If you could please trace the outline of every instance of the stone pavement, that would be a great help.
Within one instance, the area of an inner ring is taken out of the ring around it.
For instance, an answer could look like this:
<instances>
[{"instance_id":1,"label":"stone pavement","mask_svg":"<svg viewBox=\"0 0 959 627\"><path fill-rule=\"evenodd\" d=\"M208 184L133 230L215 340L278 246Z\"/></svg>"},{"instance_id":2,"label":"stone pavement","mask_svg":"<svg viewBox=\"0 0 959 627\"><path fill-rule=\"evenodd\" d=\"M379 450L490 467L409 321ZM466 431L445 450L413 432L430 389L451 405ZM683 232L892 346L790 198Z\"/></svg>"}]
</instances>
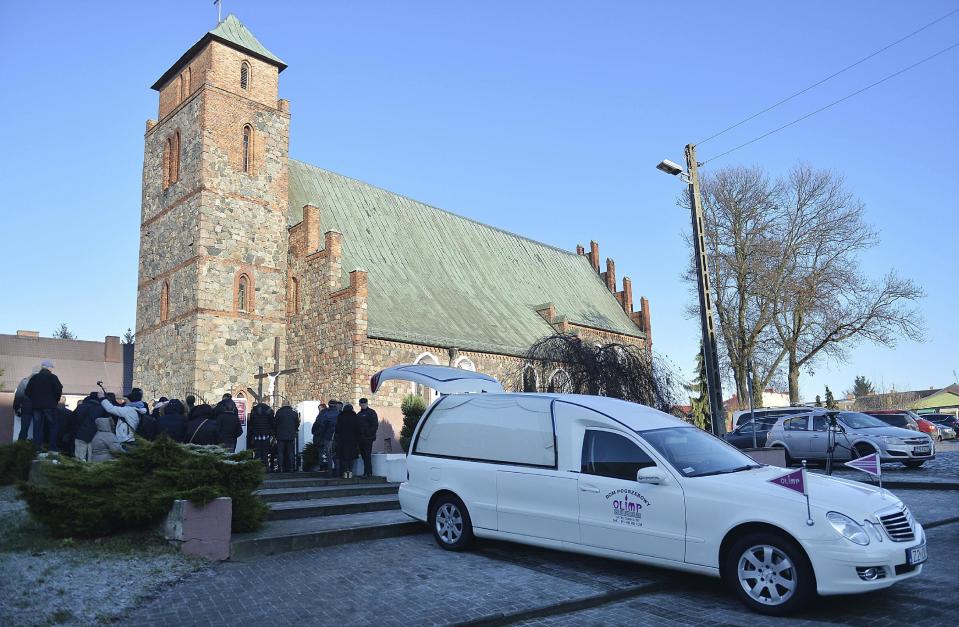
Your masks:
<instances>
[{"instance_id":1,"label":"stone pavement","mask_svg":"<svg viewBox=\"0 0 959 627\"><path fill-rule=\"evenodd\" d=\"M455 553L440 550L428 534L419 535L301 551L218 565L167 588L119 622L132 625L223 625L227 624L378 625L509 624L532 617L528 625L636 624L665 625L704 624L771 625L775 623L745 610L716 580L621 562L497 542L481 542L475 551ZM951 623L959 606L952 574L959 557L959 523L945 525L929 530L930 563L920 577L874 595L823 599L811 613L785 622L798 625L822 622L880 625L908 622L918 626ZM937 490L904 490L898 493L923 523L959 517L959 493Z\"/></svg>"}]
</instances>

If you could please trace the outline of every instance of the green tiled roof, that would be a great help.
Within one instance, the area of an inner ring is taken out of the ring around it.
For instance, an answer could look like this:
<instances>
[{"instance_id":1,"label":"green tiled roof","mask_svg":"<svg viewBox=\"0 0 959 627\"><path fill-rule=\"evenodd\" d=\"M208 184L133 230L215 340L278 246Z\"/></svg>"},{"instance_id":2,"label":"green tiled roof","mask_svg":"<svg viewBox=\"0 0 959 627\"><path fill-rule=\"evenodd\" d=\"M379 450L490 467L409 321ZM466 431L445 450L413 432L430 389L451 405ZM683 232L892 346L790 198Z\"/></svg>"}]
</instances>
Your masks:
<instances>
[{"instance_id":1,"label":"green tiled roof","mask_svg":"<svg viewBox=\"0 0 959 627\"><path fill-rule=\"evenodd\" d=\"M159 90L188 62L211 40L215 40L248 53L255 57L278 66L280 73L288 66L262 45L256 38L233 14L230 14L213 29L209 31L185 53L153 84L152 89Z\"/></svg>"},{"instance_id":2,"label":"green tiled roof","mask_svg":"<svg viewBox=\"0 0 959 627\"><path fill-rule=\"evenodd\" d=\"M289 183L290 225L302 221L302 207L308 203L320 207L320 232L335 229L343 234L343 273L359 268L368 271L368 334L372 337L507 354L523 354L532 343L553 331L534 308L552 301L558 316L565 316L570 322L638 337L643 336L584 257L432 207L386 190L291 159Z\"/></svg>"},{"instance_id":3,"label":"green tiled roof","mask_svg":"<svg viewBox=\"0 0 959 627\"><path fill-rule=\"evenodd\" d=\"M286 67L285 63L264 47L250 31L231 13L208 34L227 42L231 43L262 58L273 62L282 69Z\"/></svg>"}]
</instances>

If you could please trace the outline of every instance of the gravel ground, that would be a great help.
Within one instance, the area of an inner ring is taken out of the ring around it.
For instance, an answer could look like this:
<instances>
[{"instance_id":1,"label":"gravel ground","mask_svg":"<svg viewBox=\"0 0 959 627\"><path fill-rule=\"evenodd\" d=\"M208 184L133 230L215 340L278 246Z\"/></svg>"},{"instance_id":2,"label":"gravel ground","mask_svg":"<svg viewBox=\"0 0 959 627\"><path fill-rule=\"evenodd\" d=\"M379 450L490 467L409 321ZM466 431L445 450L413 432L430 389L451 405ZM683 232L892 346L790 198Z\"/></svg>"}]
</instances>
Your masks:
<instances>
[{"instance_id":1,"label":"gravel ground","mask_svg":"<svg viewBox=\"0 0 959 627\"><path fill-rule=\"evenodd\" d=\"M0 574L0 626L35 625L87 625L110 622L126 610L151 598L182 577L205 567L205 562L183 556L148 534L122 535L98 542L65 540L50 538L38 524L30 519L12 487L0 488Z\"/></svg>"}]
</instances>

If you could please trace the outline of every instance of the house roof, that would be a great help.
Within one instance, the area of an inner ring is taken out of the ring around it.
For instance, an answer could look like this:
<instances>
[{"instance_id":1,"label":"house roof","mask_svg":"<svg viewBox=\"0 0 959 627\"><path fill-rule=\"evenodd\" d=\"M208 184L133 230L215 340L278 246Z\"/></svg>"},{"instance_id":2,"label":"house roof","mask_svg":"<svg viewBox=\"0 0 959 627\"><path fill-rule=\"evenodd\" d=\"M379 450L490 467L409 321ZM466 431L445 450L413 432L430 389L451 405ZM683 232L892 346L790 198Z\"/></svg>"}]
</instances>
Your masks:
<instances>
[{"instance_id":1,"label":"house roof","mask_svg":"<svg viewBox=\"0 0 959 627\"><path fill-rule=\"evenodd\" d=\"M102 381L107 390L122 394L129 392L129 378L132 374L132 351L124 350L124 361L109 362L105 360L105 342L71 340L0 334L0 368L5 372L0 379L0 391L14 392L21 379L29 375L45 359L54 361L54 372L63 384L63 394L87 394L97 389L96 381Z\"/></svg>"},{"instance_id":2,"label":"house roof","mask_svg":"<svg viewBox=\"0 0 959 627\"><path fill-rule=\"evenodd\" d=\"M643 336L584 256L510 233L376 187L293 159L289 163L289 224L301 222L303 205L310 204L320 207L320 231L334 229L343 234L343 272L364 268L368 273L368 335L372 337L462 349L521 355L537 340L553 332L551 327L535 310L538 305L553 302L557 314L572 323L636 337Z\"/></svg>"},{"instance_id":3,"label":"house roof","mask_svg":"<svg viewBox=\"0 0 959 627\"><path fill-rule=\"evenodd\" d=\"M209 31L186 52L153 84L152 89L158 90L199 52L209 41L217 41L277 66L281 72L288 66L275 55L263 46L253 34L231 13L213 29Z\"/></svg>"}]
</instances>

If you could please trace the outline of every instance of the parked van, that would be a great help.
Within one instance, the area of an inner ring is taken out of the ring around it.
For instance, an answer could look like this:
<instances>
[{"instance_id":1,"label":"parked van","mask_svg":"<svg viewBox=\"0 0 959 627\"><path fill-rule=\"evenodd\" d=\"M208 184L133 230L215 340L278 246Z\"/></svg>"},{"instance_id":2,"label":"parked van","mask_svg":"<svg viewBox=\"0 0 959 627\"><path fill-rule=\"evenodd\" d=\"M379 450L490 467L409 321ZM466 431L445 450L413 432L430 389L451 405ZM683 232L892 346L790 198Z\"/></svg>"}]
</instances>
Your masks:
<instances>
[{"instance_id":1,"label":"parked van","mask_svg":"<svg viewBox=\"0 0 959 627\"><path fill-rule=\"evenodd\" d=\"M883 588L920 573L926 557L925 533L903 503L889 491L859 483L817 475L808 475L809 515L804 494L772 483L787 471L759 464L719 438L646 406L603 397L560 394L508 393L489 375L440 366L406 365L383 370L370 381L374 392L387 380L405 380L431 387L442 395L426 410L414 433L407 459L408 479L398 488L402 510L428 524L439 546L452 551L466 549L477 536L620 559L722 577L746 605L759 612L780 615L794 611L818 593L825 595L864 592Z\"/></svg>"}]
</instances>

